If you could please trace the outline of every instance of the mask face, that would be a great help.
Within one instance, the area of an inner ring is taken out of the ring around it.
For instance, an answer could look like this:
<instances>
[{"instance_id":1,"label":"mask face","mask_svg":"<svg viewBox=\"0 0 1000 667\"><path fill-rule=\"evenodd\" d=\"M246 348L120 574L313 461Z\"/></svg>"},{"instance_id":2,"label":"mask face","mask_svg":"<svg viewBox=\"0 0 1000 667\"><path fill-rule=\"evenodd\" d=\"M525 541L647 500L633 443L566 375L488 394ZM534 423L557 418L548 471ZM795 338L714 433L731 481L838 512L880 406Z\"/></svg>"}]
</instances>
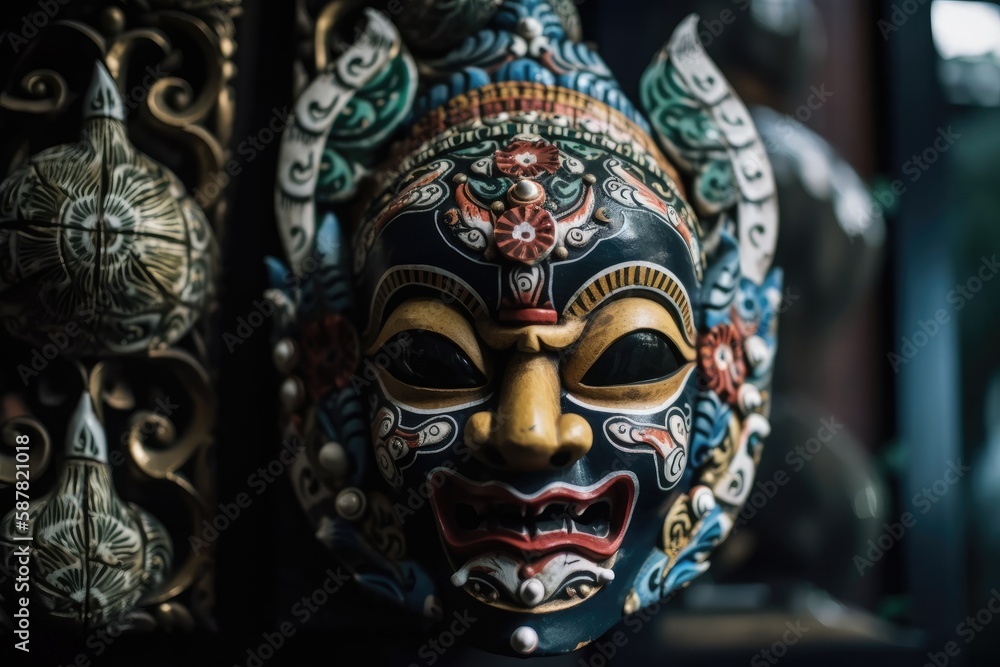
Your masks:
<instances>
[{"instance_id":1,"label":"mask face","mask_svg":"<svg viewBox=\"0 0 1000 667\"><path fill-rule=\"evenodd\" d=\"M356 362L318 391L311 441L297 469L327 486L327 492L299 495L317 525L319 537L342 555L351 550L350 530L385 561L364 563L361 582L430 617L466 613L468 641L494 652L537 655L569 652L602 635L625 616L664 600L707 568L706 555L727 535L749 489L768 423L763 416L780 276L766 274L769 196L755 179L771 179L754 132L745 131L746 109L726 97L701 99L687 87L711 66L701 51L688 51L696 26L691 23L644 79L644 98L668 160L642 120L574 89L528 83L488 83L462 94L418 123L376 178L376 194L357 225L348 254L330 215L315 232L326 294L344 279L338 272L350 263L357 335L339 314L316 317L344 348L356 350ZM725 146L729 130L744 132L743 149ZM739 226L756 214L763 223L754 235ZM294 316L303 319L301 294L292 290L280 297L300 302ZM741 195L755 188L765 195L752 202ZM315 379L318 362L310 362L305 376Z\"/></svg>"},{"instance_id":2,"label":"mask face","mask_svg":"<svg viewBox=\"0 0 1000 667\"><path fill-rule=\"evenodd\" d=\"M371 415L374 464L392 493L429 500L398 511L414 559L431 565L431 577L447 586L449 606L474 604L513 632L528 619L538 619L553 637L599 635L620 613L631 584L663 527L659 514L690 489L689 453L698 379L696 312L703 270L694 214L668 175L672 167L651 160L643 167L598 141L561 141L555 131L579 128L514 118L489 128L493 137L413 166L362 227L358 251L360 300L371 307L363 341L367 363L377 378L362 394ZM405 208L416 199L428 210Z\"/></svg>"}]
</instances>

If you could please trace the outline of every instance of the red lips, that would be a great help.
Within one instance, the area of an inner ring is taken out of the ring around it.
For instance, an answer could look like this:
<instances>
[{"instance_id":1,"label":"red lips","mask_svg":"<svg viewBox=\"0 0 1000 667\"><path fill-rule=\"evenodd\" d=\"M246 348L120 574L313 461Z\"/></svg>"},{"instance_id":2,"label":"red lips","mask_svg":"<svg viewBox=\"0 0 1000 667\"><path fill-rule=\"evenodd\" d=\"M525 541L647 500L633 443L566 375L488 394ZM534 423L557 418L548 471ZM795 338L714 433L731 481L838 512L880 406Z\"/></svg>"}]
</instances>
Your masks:
<instances>
[{"instance_id":1,"label":"red lips","mask_svg":"<svg viewBox=\"0 0 1000 667\"><path fill-rule=\"evenodd\" d=\"M615 473L588 488L556 482L530 497L498 482L475 483L448 469L438 468L430 476L431 498L442 536L452 551L461 554L499 550L523 552L535 558L554 551L573 551L598 560L609 558L619 549L630 519L636 493L634 477L626 472Z\"/></svg>"}]
</instances>

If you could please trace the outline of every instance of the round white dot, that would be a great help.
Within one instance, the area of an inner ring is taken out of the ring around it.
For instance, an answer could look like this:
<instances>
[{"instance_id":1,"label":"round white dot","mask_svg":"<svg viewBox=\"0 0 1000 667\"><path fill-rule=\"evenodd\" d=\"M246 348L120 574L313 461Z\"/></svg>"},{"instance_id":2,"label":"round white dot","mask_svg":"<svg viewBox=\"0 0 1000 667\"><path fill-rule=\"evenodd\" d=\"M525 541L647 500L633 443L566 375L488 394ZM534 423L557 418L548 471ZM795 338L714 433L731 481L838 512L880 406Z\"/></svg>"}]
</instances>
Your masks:
<instances>
[{"instance_id":1,"label":"round white dot","mask_svg":"<svg viewBox=\"0 0 1000 667\"><path fill-rule=\"evenodd\" d=\"M298 359L297 349L293 340L285 338L278 341L273 350L273 362L278 371L284 373L290 373L296 366Z\"/></svg>"},{"instance_id":2,"label":"round white dot","mask_svg":"<svg viewBox=\"0 0 1000 667\"><path fill-rule=\"evenodd\" d=\"M526 626L521 626L515 630L511 637L510 644L514 651L523 655L527 655L532 653L538 648L538 636L535 630Z\"/></svg>"},{"instance_id":3,"label":"round white dot","mask_svg":"<svg viewBox=\"0 0 1000 667\"><path fill-rule=\"evenodd\" d=\"M354 520L360 517L364 512L366 504L365 498L363 494L359 489L353 488L349 488L341 491L337 496L335 502L336 510L341 517L348 520Z\"/></svg>"},{"instance_id":4,"label":"round white dot","mask_svg":"<svg viewBox=\"0 0 1000 667\"><path fill-rule=\"evenodd\" d=\"M346 475L348 466L348 458L345 450L339 443L330 441L323 445L318 454L318 459L320 464L324 469L335 477L342 477Z\"/></svg>"},{"instance_id":5,"label":"round white dot","mask_svg":"<svg viewBox=\"0 0 1000 667\"><path fill-rule=\"evenodd\" d=\"M281 399L286 411L291 412L295 410L299 407L304 396L304 388L301 382L298 378L292 377L286 379L282 384L280 389Z\"/></svg>"},{"instance_id":6,"label":"round white dot","mask_svg":"<svg viewBox=\"0 0 1000 667\"><path fill-rule=\"evenodd\" d=\"M520 595L523 602L528 605L534 607L541 603L545 595L545 587L537 578L530 578L522 583L520 587Z\"/></svg>"}]
</instances>

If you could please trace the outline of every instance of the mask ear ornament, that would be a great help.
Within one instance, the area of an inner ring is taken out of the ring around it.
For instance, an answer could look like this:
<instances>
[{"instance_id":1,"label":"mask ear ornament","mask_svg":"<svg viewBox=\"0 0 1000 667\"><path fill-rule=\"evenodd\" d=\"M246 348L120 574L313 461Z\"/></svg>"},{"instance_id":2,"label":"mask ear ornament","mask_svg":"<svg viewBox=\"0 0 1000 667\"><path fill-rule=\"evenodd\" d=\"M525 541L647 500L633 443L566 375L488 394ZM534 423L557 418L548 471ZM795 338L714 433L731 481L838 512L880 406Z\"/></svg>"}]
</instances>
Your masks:
<instances>
[{"instance_id":1,"label":"mask ear ornament","mask_svg":"<svg viewBox=\"0 0 1000 667\"><path fill-rule=\"evenodd\" d=\"M689 496L679 498L667 518L661 552L650 556L625 604L625 614L667 597L688 584L709 566L707 558L716 545L727 537L751 487L764 440L770 430L766 415L769 408L770 364L776 344L776 312L780 302L781 272L769 269L774 253L778 226L775 184L767 154L747 110L704 50L697 33L698 16L687 17L641 79L641 98L659 142L692 181L692 200L702 225L707 258L698 339L700 382L691 437L693 488ZM750 303L750 314L740 308Z\"/></svg>"}]
</instances>

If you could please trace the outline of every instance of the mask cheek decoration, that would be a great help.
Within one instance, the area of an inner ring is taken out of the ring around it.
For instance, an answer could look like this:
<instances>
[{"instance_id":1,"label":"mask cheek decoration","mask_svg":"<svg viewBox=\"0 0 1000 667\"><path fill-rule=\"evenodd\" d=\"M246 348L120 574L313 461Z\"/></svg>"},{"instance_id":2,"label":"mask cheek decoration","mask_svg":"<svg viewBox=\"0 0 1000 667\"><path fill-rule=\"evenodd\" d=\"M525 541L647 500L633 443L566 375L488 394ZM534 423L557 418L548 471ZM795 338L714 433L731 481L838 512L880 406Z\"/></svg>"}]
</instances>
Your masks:
<instances>
[{"instance_id":1,"label":"mask cheek decoration","mask_svg":"<svg viewBox=\"0 0 1000 667\"><path fill-rule=\"evenodd\" d=\"M568 400L593 409L601 434L613 451L615 467L646 471L652 461L655 472L655 485L661 491L668 491L678 485L687 467L692 414L691 390L697 379L694 346L685 337L674 318L657 302L644 298L626 298L609 303L595 312L585 333L564 361L563 374Z\"/></svg>"}]
</instances>

